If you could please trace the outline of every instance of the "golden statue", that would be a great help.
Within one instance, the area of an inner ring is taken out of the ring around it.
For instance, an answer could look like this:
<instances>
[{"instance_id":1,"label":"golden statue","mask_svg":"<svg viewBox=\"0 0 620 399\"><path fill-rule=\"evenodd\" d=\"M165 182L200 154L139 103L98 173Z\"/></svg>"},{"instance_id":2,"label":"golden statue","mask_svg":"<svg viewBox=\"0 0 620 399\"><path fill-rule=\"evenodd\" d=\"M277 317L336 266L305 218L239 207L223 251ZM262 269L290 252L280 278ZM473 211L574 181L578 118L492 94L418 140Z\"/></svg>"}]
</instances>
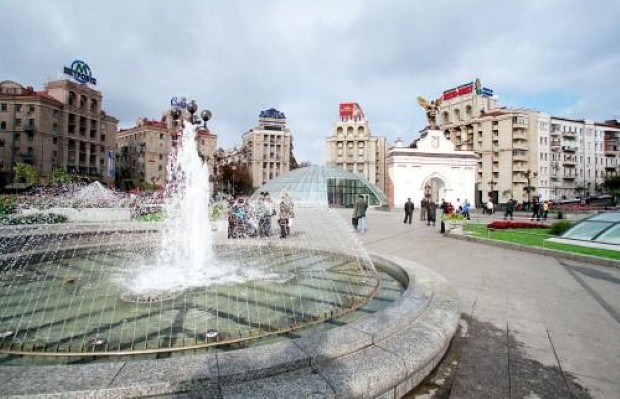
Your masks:
<instances>
[{"instance_id":1,"label":"golden statue","mask_svg":"<svg viewBox=\"0 0 620 399\"><path fill-rule=\"evenodd\" d=\"M437 112L442 102L442 99L431 100L430 103L422 96L418 96L417 99L418 103L426 112L427 117L430 130L436 130L437 128L436 120Z\"/></svg>"}]
</instances>

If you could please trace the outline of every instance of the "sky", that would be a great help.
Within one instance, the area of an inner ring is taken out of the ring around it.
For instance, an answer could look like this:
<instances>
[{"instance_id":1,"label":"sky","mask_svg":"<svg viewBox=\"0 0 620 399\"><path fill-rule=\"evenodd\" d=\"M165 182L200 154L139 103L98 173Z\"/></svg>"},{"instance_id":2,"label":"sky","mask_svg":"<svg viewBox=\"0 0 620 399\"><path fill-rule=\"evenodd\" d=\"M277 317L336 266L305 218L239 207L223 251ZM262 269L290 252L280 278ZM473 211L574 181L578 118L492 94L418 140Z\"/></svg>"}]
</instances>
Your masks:
<instances>
[{"instance_id":1,"label":"sky","mask_svg":"<svg viewBox=\"0 0 620 399\"><path fill-rule=\"evenodd\" d=\"M435 99L445 90L480 78L483 86L494 89L502 106L530 108L564 117L595 120L620 119L620 1L612 0L431 0L348 0L258 0L182 0L178 1L142 0L77 1L73 0L0 0L0 80L13 80L41 91L47 81L59 78L63 68L77 59L87 62L98 84L94 87L103 93L103 110L119 120L119 128L133 127L140 116L158 120L169 107L171 97L183 96L197 100L200 109L209 109L214 115L208 126L218 137L218 146L225 148L241 143L241 135L258 124L259 112L273 107L286 114L297 162L325 163L325 142L338 118L338 105L342 102L359 102L370 124L371 134L386 137L391 144L400 136L406 142L412 141L426 124L424 112L416 102L417 95Z\"/></svg>"}]
</instances>

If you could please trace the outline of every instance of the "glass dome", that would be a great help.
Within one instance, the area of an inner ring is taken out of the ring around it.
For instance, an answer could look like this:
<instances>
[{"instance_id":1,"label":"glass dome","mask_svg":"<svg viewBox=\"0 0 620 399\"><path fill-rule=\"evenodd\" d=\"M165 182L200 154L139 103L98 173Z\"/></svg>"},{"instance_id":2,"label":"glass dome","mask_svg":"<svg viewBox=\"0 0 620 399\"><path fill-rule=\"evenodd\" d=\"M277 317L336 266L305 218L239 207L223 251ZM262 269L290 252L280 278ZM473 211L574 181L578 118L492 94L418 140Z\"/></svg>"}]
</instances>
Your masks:
<instances>
[{"instance_id":1,"label":"glass dome","mask_svg":"<svg viewBox=\"0 0 620 399\"><path fill-rule=\"evenodd\" d=\"M339 168L320 166L310 166L293 170L269 181L255 191L249 200L257 200L261 192L269 192L273 197L278 197L283 190L288 191L296 205L316 206L352 207L359 194L366 197L367 203L371 206L378 206L387 205L387 199L381 190L360 176Z\"/></svg>"},{"instance_id":2,"label":"glass dome","mask_svg":"<svg viewBox=\"0 0 620 399\"><path fill-rule=\"evenodd\" d=\"M585 219L576 224L564 233L561 237L562 239L584 241L610 245L620 246L620 212L609 212L598 214Z\"/></svg>"}]
</instances>

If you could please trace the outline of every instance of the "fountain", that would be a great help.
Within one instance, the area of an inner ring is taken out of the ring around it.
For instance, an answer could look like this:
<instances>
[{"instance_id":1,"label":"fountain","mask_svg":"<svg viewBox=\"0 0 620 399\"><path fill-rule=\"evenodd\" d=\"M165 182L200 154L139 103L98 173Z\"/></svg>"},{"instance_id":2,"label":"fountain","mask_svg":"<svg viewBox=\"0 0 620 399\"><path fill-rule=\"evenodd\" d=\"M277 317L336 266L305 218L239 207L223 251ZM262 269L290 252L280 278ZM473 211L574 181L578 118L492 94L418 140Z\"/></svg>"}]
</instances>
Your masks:
<instances>
[{"instance_id":1,"label":"fountain","mask_svg":"<svg viewBox=\"0 0 620 399\"><path fill-rule=\"evenodd\" d=\"M416 264L392 258L371 257L346 222L332 208L296 207L294 231L286 240L274 237L228 240L224 231L213 233L208 223L209 191L207 168L203 166L196 149L194 114L197 108L193 101L188 107L189 115L170 163L164 222L159 223L72 224L1 228L0 235L0 359L4 375L22 374L6 383L0 376L0 393L49 393L65 391L96 392L101 388L111 395L130 396L192 391L205 384L231 388L242 382L306 370L288 379L294 391L297 378L314 380L317 374L309 366L334 365L355 354L400 370L393 376L387 376L376 387L362 386L363 393L415 386L441 357L455 329L458 309L453 295L438 276ZM433 355L414 367L409 362L385 358L376 345L409 345L407 338L393 339L399 334L408 334L412 328L417 332L414 339ZM114 382L88 381L70 387L57 373L72 373L87 369ZM170 377L144 382L131 376L131 370L165 368ZM50 383L36 392L19 383L41 374ZM43 369L47 363L60 364L53 369ZM182 111L173 109L172 115L179 119ZM209 366L214 359L218 359L215 371ZM206 123L211 113L201 113Z\"/></svg>"}]
</instances>

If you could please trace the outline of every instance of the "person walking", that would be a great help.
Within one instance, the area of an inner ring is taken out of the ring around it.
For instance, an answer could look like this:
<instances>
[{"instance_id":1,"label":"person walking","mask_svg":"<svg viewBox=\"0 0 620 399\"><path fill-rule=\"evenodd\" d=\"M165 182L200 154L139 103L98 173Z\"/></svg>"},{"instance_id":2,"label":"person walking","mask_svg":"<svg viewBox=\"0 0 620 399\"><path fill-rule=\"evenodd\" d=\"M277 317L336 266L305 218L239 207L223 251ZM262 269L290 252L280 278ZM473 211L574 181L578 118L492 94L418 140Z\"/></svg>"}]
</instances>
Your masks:
<instances>
[{"instance_id":1,"label":"person walking","mask_svg":"<svg viewBox=\"0 0 620 399\"><path fill-rule=\"evenodd\" d=\"M411 200L411 198L408 198L408 199L404 206L405 216L403 223L407 224L407 221L410 225L412 222L412 214L414 210L414 204Z\"/></svg>"},{"instance_id":2,"label":"person walking","mask_svg":"<svg viewBox=\"0 0 620 399\"><path fill-rule=\"evenodd\" d=\"M511 221L512 219L513 221L513 215L515 204L514 205L514 201L511 197L511 199L509 199L506 205L506 207L504 215L504 220L506 220L509 216Z\"/></svg>"},{"instance_id":3,"label":"person walking","mask_svg":"<svg viewBox=\"0 0 620 399\"><path fill-rule=\"evenodd\" d=\"M363 195L359 195L354 207L354 214L357 219L357 225L358 223L357 230L363 234L367 230L367 226L366 213L368 206L365 200Z\"/></svg>"},{"instance_id":4,"label":"person walking","mask_svg":"<svg viewBox=\"0 0 620 399\"><path fill-rule=\"evenodd\" d=\"M540 220L540 211L541 211L540 207L540 203L538 199L536 198L535 197L532 203L532 214L531 219L535 219Z\"/></svg>"},{"instance_id":5,"label":"person walking","mask_svg":"<svg viewBox=\"0 0 620 399\"><path fill-rule=\"evenodd\" d=\"M547 220L548 215L550 208L550 206L549 201L545 200L542 205L542 218L543 220Z\"/></svg>"},{"instance_id":6,"label":"person walking","mask_svg":"<svg viewBox=\"0 0 620 399\"><path fill-rule=\"evenodd\" d=\"M465 219L470 220L470 204L467 199L465 199L462 204L462 209L461 213Z\"/></svg>"}]
</instances>

